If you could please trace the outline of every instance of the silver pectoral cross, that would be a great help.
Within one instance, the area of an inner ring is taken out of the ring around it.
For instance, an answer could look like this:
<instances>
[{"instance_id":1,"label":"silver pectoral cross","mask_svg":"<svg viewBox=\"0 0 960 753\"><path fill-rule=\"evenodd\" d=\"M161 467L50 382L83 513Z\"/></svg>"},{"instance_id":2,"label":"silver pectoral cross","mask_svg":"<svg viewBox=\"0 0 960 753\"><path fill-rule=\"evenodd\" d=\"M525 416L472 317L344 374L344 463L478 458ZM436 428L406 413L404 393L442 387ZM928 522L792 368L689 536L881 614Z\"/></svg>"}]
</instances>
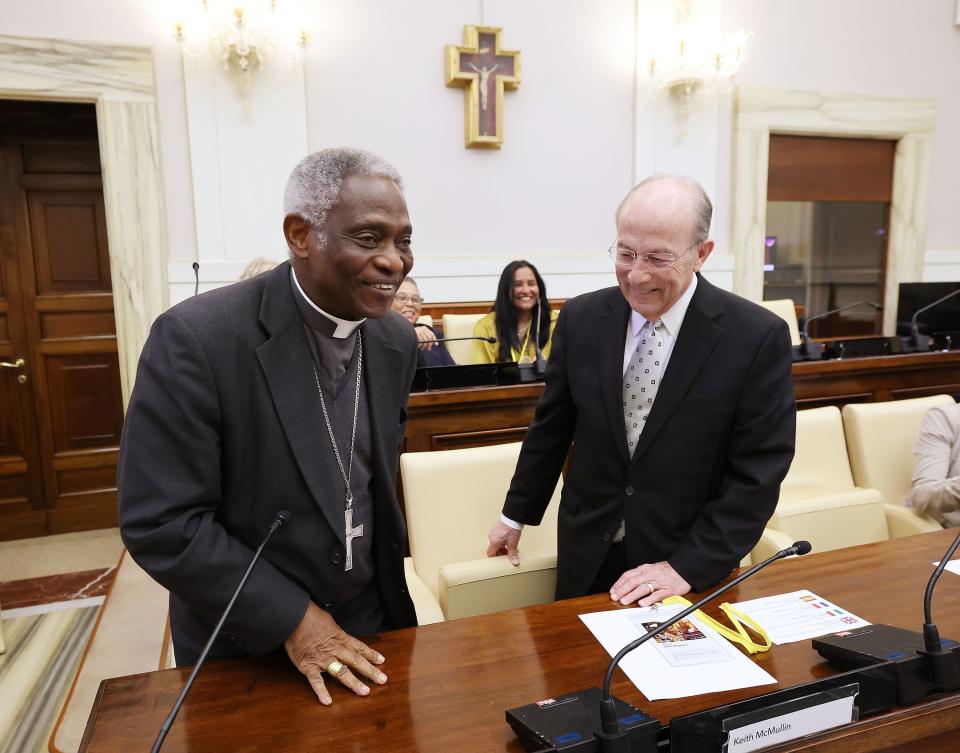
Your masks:
<instances>
[{"instance_id":1,"label":"silver pectoral cross","mask_svg":"<svg viewBox=\"0 0 960 753\"><path fill-rule=\"evenodd\" d=\"M353 555L352 551L353 539L363 536L363 525L353 527L353 511L352 507L345 508L345 526L346 556L345 571L350 571L353 566Z\"/></svg>"}]
</instances>

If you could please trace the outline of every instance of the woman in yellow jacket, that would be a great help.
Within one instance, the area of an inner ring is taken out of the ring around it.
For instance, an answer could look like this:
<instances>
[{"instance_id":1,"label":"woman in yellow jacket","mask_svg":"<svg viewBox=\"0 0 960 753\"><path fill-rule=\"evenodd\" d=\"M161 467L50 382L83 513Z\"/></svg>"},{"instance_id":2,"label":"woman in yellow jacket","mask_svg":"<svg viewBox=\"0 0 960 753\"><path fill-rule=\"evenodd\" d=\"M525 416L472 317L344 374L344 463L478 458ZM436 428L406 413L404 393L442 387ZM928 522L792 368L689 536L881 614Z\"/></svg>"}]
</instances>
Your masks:
<instances>
[{"instance_id":1,"label":"woman in yellow jacket","mask_svg":"<svg viewBox=\"0 0 960 753\"><path fill-rule=\"evenodd\" d=\"M473 342L472 363L489 363L511 361L530 364L536 360L536 342L545 358L549 356L552 336L558 313L551 310L543 280L534 266L527 261L517 260L507 265L501 275L493 310L476 324L473 334L479 337L496 337L496 344L477 340Z\"/></svg>"}]
</instances>

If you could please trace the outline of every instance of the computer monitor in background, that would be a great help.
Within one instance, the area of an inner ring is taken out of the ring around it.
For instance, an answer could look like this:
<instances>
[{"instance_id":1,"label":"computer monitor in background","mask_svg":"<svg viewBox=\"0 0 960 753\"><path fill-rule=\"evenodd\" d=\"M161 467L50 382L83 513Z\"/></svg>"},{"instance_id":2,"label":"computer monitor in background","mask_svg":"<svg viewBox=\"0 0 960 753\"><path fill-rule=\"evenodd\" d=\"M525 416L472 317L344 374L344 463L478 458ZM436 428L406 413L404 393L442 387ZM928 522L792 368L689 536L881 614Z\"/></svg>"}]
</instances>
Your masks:
<instances>
[{"instance_id":1,"label":"computer monitor in background","mask_svg":"<svg viewBox=\"0 0 960 753\"><path fill-rule=\"evenodd\" d=\"M920 309L956 290L960 289L960 282L899 283L897 315L897 335L910 335L910 322L914 314ZM960 330L960 294L919 315L918 328L920 334L932 335L936 333L956 332Z\"/></svg>"}]
</instances>

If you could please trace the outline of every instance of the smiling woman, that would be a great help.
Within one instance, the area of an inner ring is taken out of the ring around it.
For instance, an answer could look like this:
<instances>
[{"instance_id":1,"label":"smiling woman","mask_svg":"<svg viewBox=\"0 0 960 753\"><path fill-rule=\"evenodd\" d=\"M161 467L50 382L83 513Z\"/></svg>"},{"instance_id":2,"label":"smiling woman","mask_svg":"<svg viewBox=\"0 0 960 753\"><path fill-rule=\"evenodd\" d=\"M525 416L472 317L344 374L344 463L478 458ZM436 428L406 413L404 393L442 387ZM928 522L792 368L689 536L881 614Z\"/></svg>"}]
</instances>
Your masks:
<instances>
[{"instance_id":1,"label":"smiling woman","mask_svg":"<svg viewBox=\"0 0 960 753\"><path fill-rule=\"evenodd\" d=\"M549 355L551 338L558 314L551 310L544 281L535 267L525 260L516 260L507 265L502 272L492 312L478 322L473 333L476 337L496 337L496 344L478 340L473 343L473 363L487 363L510 361L529 363L536 361L538 349L546 359Z\"/></svg>"}]
</instances>

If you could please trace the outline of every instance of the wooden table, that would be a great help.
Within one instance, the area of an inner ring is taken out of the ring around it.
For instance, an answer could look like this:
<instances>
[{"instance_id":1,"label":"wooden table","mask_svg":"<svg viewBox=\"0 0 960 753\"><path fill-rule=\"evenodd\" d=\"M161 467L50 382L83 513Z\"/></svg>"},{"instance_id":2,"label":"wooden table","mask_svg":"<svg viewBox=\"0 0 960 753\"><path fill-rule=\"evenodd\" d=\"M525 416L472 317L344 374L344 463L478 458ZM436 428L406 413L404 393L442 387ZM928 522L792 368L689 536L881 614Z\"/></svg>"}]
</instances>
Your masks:
<instances>
[{"instance_id":1,"label":"wooden table","mask_svg":"<svg viewBox=\"0 0 960 753\"><path fill-rule=\"evenodd\" d=\"M600 684L609 658L576 615L613 607L607 598L601 595L382 634L370 642L387 657L388 684L362 699L336 686L333 707L320 707L305 681L283 657L225 660L204 667L167 740L164 752L312 751L464 751L519 751L523 749L504 719L504 709ZM922 593L932 568L953 539L955 531L939 532L778 562L724 596L729 602L807 588L868 620L918 629L922 622ZM107 680L101 686L81 748L86 753L124 753L147 750L187 676L186 668ZM937 695L909 708L901 708L777 750L830 752L955 750L960 726L960 693ZM756 659L780 684L682 699L648 702L619 671L612 692L668 723L671 718L836 673L805 641L776 647ZM934 602L934 616L944 637L960 638L960 576L944 572Z\"/></svg>"},{"instance_id":2,"label":"wooden table","mask_svg":"<svg viewBox=\"0 0 960 753\"><path fill-rule=\"evenodd\" d=\"M542 383L514 386L443 390L410 394L409 405L403 452L441 450L522 441L533 418L536 404L543 389ZM859 402L885 401L939 394L960 394L960 351L938 352L798 363L792 366L798 409Z\"/></svg>"}]
</instances>

